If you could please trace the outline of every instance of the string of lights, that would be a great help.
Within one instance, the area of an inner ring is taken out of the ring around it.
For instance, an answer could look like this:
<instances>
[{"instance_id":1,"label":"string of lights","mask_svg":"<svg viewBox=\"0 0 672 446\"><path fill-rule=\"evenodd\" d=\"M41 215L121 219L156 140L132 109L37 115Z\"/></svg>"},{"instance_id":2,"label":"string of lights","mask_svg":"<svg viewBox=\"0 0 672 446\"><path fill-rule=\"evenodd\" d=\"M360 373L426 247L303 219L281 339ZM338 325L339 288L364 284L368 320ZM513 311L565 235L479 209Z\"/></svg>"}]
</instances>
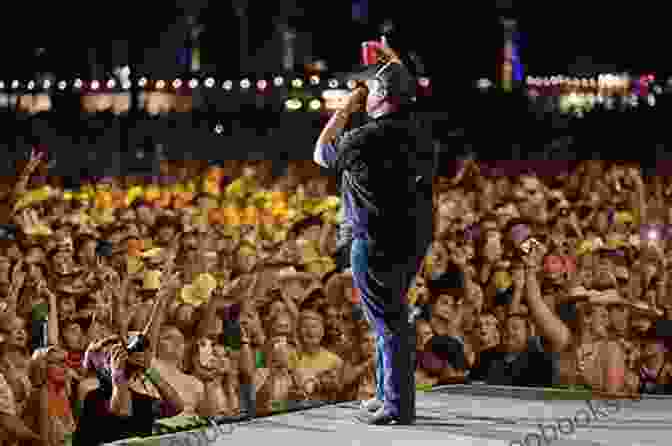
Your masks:
<instances>
[{"instance_id":1,"label":"string of lights","mask_svg":"<svg viewBox=\"0 0 672 446\"><path fill-rule=\"evenodd\" d=\"M149 79L142 76L137 82L137 86L144 89L161 91L166 90L196 89L200 87L212 89L219 88L228 91L232 91L238 87L242 90L249 90L254 86L259 91L264 91L272 87L284 87L288 85L292 88L299 89L309 86L314 87L326 87L334 89L344 86L351 90L355 88L356 84L353 80L347 81L331 78L326 80L314 74L308 78L276 76L271 80L244 78L238 81L228 80L218 81L214 77L192 78L187 81L177 78L171 81L160 79ZM55 81L45 80L40 83L33 80L24 81L16 80L8 81L0 80L0 91L37 91L65 90L69 87L75 90L97 92L113 90L130 90L133 86L131 80L118 81L114 79L109 79L105 81L97 80L88 81L80 79ZM418 78L418 86L425 88L429 86L431 80L427 77Z\"/></svg>"}]
</instances>

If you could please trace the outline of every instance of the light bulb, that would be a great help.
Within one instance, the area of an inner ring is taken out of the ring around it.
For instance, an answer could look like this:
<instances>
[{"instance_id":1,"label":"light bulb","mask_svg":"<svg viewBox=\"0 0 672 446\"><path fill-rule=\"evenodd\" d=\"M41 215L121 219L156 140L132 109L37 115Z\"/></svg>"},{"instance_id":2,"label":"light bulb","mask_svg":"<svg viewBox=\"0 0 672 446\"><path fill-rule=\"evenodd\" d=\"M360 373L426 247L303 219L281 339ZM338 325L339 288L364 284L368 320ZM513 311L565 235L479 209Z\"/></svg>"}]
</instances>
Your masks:
<instances>
[{"instance_id":1,"label":"light bulb","mask_svg":"<svg viewBox=\"0 0 672 446\"><path fill-rule=\"evenodd\" d=\"M99 82L95 80L91 82L91 89L96 90L99 88Z\"/></svg>"},{"instance_id":2,"label":"light bulb","mask_svg":"<svg viewBox=\"0 0 672 446\"><path fill-rule=\"evenodd\" d=\"M191 79L189 83L189 87L193 89L198 87L198 80L196 79Z\"/></svg>"},{"instance_id":3,"label":"light bulb","mask_svg":"<svg viewBox=\"0 0 672 446\"><path fill-rule=\"evenodd\" d=\"M59 81L58 83L58 87L60 90L64 90L66 88L67 84L65 81Z\"/></svg>"},{"instance_id":4,"label":"light bulb","mask_svg":"<svg viewBox=\"0 0 672 446\"><path fill-rule=\"evenodd\" d=\"M111 89L115 87L116 83L113 79L111 79L107 81L107 88Z\"/></svg>"},{"instance_id":5,"label":"light bulb","mask_svg":"<svg viewBox=\"0 0 672 446\"><path fill-rule=\"evenodd\" d=\"M224 88L226 90L231 90L233 87L233 82L229 80L228 80L224 82L223 83L222 88Z\"/></svg>"},{"instance_id":6,"label":"light bulb","mask_svg":"<svg viewBox=\"0 0 672 446\"><path fill-rule=\"evenodd\" d=\"M141 77L143 78L139 79L138 84L141 87L145 87L146 83L147 85L147 79L145 77Z\"/></svg>"},{"instance_id":7,"label":"light bulb","mask_svg":"<svg viewBox=\"0 0 672 446\"><path fill-rule=\"evenodd\" d=\"M339 83L336 79L333 79L329 80L328 84L330 88L334 89L338 87Z\"/></svg>"},{"instance_id":8,"label":"light bulb","mask_svg":"<svg viewBox=\"0 0 672 446\"><path fill-rule=\"evenodd\" d=\"M165 86L165 82L162 80L158 80L155 85L157 89L163 89Z\"/></svg>"},{"instance_id":9,"label":"light bulb","mask_svg":"<svg viewBox=\"0 0 672 446\"><path fill-rule=\"evenodd\" d=\"M310 101L309 105L312 110L319 110L321 107L321 103L319 100L315 99L314 99Z\"/></svg>"},{"instance_id":10,"label":"light bulb","mask_svg":"<svg viewBox=\"0 0 672 446\"><path fill-rule=\"evenodd\" d=\"M251 84L249 80L247 79L243 79L240 84L241 86L241 88L245 89L249 88Z\"/></svg>"},{"instance_id":11,"label":"light bulb","mask_svg":"<svg viewBox=\"0 0 672 446\"><path fill-rule=\"evenodd\" d=\"M284 82L284 80L282 77L278 76L274 78L274 82L273 80L275 86L282 86Z\"/></svg>"},{"instance_id":12,"label":"light bulb","mask_svg":"<svg viewBox=\"0 0 672 446\"><path fill-rule=\"evenodd\" d=\"M182 83L181 79L175 79L172 84L174 89L179 89L181 87Z\"/></svg>"},{"instance_id":13,"label":"light bulb","mask_svg":"<svg viewBox=\"0 0 672 446\"><path fill-rule=\"evenodd\" d=\"M205 80L205 85L207 88L211 88L215 85L215 81L214 78L210 77Z\"/></svg>"},{"instance_id":14,"label":"light bulb","mask_svg":"<svg viewBox=\"0 0 672 446\"><path fill-rule=\"evenodd\" d=\"M76 79L74 82L74 87L76 88L80 88L82 87L82 83L81 79Z\"/></svg>"}]
</instances>

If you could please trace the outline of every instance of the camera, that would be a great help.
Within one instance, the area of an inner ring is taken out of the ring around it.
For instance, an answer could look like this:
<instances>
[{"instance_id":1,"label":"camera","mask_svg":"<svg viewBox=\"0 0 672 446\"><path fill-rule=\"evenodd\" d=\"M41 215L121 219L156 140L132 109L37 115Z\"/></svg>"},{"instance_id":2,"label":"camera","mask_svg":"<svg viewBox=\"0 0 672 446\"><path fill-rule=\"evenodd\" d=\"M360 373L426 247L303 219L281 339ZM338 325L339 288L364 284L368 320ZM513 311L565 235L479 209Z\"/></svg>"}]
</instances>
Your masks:
<instances>
[{"instance_id":1,"label":"camera","mask_svg":"<svg viewBox=\"0 0 672 446\"><path fill-rule=\"evenodd\" d=\"M130 337L126 349L129 354L136 353L144 352L148 345L148 341L146 337L142 334L138 334Z\"/></svg>"}]
</instances>

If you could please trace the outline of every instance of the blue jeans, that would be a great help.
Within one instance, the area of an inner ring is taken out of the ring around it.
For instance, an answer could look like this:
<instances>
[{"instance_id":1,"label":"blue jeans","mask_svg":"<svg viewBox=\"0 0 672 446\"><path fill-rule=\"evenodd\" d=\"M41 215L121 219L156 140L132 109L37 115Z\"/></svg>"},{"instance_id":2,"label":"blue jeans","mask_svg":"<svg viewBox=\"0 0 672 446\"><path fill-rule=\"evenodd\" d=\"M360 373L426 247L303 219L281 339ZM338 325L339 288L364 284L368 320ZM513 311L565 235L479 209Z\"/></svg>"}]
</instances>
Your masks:
<instances>
[{"instance_id":1,"label":"blue jeans","mask_svg":"<svg viewBox=\"0 0 672 446\"><path fill-rule=\"evenodd\" d=\"M399 416L403 404L414 404L414 401L405 401L405 395L414 395L414 371L412 354L414 347L414 335L414 329L408 322L408 306L403 298L420 265L426 251L426 246L411 255L402 258L398 253L385 253L378 248L373 248L369 241L357 238L352 242L351 261L354 285L360 292L361 303L367 319L376 336L376 397L384 402L385 411L390 415Z\"/></svg>"}]
</instances>

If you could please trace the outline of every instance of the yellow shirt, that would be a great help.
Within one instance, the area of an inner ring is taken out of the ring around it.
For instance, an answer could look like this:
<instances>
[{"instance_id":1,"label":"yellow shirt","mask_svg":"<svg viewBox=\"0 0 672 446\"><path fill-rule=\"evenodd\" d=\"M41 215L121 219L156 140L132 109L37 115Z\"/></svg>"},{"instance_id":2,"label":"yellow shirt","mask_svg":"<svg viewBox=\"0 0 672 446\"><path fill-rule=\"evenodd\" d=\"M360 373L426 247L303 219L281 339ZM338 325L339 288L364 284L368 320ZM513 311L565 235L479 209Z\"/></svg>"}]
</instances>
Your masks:
<instances>
[{"instance_id":1,"label":"yellow shirt","mask_svg":"<svg viewBox=\"0 0 672 446\"><path fill-rule=\"evenodd\" d=\"M340 367L344 361L337 355L329 351L324 348L320 348L320 350L317 354L311 355L301 352L295 357L290 357L290 369L301 370L304 372L308 372L307 374L314 376L319 374L325 371Z\"/></svg>"}]
</instances>

